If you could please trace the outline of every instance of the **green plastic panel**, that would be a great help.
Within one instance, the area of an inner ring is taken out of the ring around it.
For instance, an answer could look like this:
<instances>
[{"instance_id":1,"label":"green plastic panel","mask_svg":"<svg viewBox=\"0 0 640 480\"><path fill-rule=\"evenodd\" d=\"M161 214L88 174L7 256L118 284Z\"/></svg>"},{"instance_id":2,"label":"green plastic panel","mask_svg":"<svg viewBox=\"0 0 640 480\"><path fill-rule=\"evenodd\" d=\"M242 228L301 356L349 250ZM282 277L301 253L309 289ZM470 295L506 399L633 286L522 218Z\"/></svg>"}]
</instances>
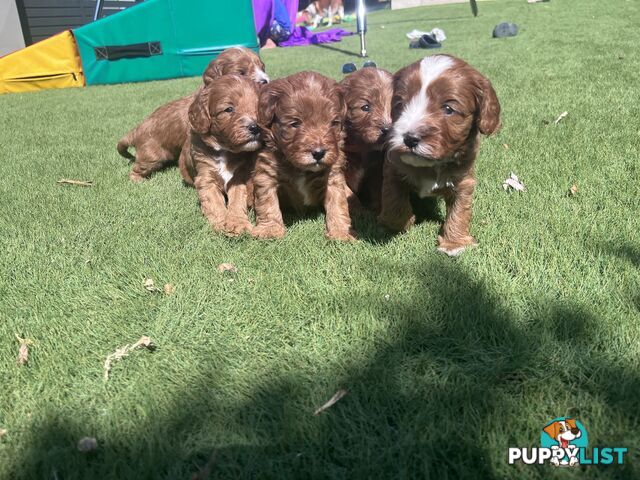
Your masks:
<instances>
[{"instance_id":1,"label":"green plastic panel","mask_svg":"<svg viewBox=\"0 0 640 480\"><path fill-rule=\"evenodd\" d=\"M80 54L87 85L143 81L201 75L208 63L227 47L242 46L258 50L251 0L147 0L121 12L73 30ZM102 52L116 51L125 52L134 58L105 59ZM140 44L152 44L148 56L137 56ZM159 41L161 53L156 49Z\"/></svg>"}]
</instances>

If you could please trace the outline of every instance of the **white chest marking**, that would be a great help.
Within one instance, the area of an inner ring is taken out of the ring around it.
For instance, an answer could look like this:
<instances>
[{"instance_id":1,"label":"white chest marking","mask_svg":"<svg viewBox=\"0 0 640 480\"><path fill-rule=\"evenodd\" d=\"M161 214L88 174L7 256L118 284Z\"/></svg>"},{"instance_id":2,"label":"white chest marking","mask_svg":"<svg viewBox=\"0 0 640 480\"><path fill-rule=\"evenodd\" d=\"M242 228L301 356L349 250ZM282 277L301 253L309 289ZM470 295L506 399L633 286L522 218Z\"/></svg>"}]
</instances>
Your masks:
<instances>
[{"instance_id":1,"label":"white chest marking","mask_svg":"<svg viewBox=\"0 0 640 480\"><path fill-rule=\"evenodd\" d=\"M217 164L217 168L218 172L224 183L224 188L226 192L228 182L233 178L234 171L228 168L227 162L225 157L222 157Z\"/></svg>"},{"instance_id":2,"label":"white chest marking","mask_svg":"<svg viewBox=\"0 0 640 480\"><path fill-rule=\"evenodd\" d=\"M303 198L303 204L306 206L312 206L312 201L311 196L309 191L306 179L303 175L296 178L295 183L297 189Z\"/></svg>"},{"instance_id":3,"label":"white chest marking","mask_svg":"<svg viewBox=\"0 0 640 480\"><path fill-rule=\"evenodd\" d=\"M453 182L448 178L442 176L438 174L437 178L429 178L427 177L418 179L417 189L417 193L420 198L422 198L433 196L433 191L445 188L454 188Z\"/></svg>"}]
</instances>

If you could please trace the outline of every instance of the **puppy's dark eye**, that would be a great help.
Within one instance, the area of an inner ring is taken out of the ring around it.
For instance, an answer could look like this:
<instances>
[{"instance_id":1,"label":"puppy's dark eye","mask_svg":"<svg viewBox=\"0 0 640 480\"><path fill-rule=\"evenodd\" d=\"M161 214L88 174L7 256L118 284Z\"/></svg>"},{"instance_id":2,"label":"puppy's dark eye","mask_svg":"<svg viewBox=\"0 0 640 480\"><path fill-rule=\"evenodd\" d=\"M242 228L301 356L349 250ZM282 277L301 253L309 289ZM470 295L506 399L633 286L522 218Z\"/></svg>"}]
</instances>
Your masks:
<instances>
[{"instance_id":1,"label":"puppy's dark eye","mask_svg":"<svg viewBox=\"0 0 640 480\"><path fill-rule=\"evenodd\" d=\"M341 122L338 120L334 120L331 122L331 126L333 127L337 127L341 126Z\"/></svg>"},{"instance_id":2,"label":"puppy's dark eye","mask_svg":"<svg viewBox=\"0 0 640 480\"><path fill-rule=\"evenodd\" d=\"M240 70L239 73L242 76L246 76L247 74L246 70Z\"/></svg>"},{"instance_id":3,"label":"puppy's dark eye","mask_svg":"<svg viewBox=\"0 0 640 480\"><path fill-rule=\"evenodd\" d=\"M366 104L361 107L361 110L365 112L369 112L371 109L370 105Z\"/></svg>"},{"instance_id":4,"label":"puppy's dark eye","mask_svg":"<svg viewBox=\"0 0 640 480\"><path fill-rule=\"evenodd\" d=\"M289 123L289 126L292 128L296 129L300 127L301 123L301 122L296 120Z\"/></svg>"},{"instance_id":5,"label":"puppy's dark eye","mask_svg":"<svg viewBox=\"0 0 640 480\"><path fill-rule=\"evenodd\" d=\"M230 107L232 106L225 108L224 112L229 113L233 113L235 111L234 107Z\"/></svg>"},{"instance_id":6,"label":"puppy's dark eye","mask_svg":"<svg viewBox=\"0 0 640 480\"><path fill-rule=\"evenodd\" d=\"M447 104L444 104L442 108L446 116L447 115L451 115L455 113L455 110L452 108Z\"/></svg>"}]
</instances>

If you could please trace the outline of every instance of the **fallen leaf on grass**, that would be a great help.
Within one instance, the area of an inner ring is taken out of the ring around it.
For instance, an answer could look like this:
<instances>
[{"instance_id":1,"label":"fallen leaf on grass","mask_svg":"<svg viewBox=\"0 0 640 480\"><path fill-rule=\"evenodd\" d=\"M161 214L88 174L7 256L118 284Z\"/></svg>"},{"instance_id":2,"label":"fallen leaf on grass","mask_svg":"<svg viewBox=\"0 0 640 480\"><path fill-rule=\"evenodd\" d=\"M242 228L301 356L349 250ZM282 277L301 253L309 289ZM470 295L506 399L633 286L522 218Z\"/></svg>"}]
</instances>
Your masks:
<instances>
[{"instance_id":1,"label":"fallen leaf on grass","mask_svg":"<svg viewBox=\"0 0 640 480\"><path fill-rule=\"evenodd\" d=\"M80 452L84 453L88 453L96 450L98 446L97 440L92 437L84 437L78 441L77 448Z\"/></svg>"},{"instance_id":2,"label":"fallen leaf on grass","mask_svg":"<svg viewBox=\"0 0 640 480\"><path fill-rule=\"evenodd\" d=\"M223 273L226 272L237 273L237 267L232 263L223 263L217 266L218 270Z\"/></svg>"},{"instance_id":3,"label":"fallen leaf on grass","mask_svg":"<svg viewBox=\"0 0 640 480\"><path fill-rule=\"evenodd\" d=\"M567 117L568 113L569 112L565 111L558 116L554 122L556 125L562 120L566 117Z\"/></svg>"},{"instance_id":4,"label":"fallen leaf on grass","mask_svg":"<svg viewBox=\"0 0 640 480\"><path fill-rule=\"evenodd\" d=\"M153 293L161 291L158 287L155 286L153 279L149 278L146 278L143 284L145 289L148 291Z\"/></svg>"},{"instance_id":5,"label":"fallen leaf on grass","mask_svg":"<svg viewBox=\"0 0 640 480\"><path fill-rule=\"evenodd\" d=\"M504 145L503 143L503 147L506 151L507 150L509 149L509 145L505 143Z\"/></svg>"},{"instance_id":6,"label":"fallen leaf on grass","mask_svg":"<svg viewBox=\"0 0 640 480\"><path fill-rule=\"evenodd\" d=\"M142 336L137 342L132 345L128 344L118 349L113 353L107 356L104 365L104 379L106 382L109 378L109 374L111 367L111 363L116 360L118 360L130 354L133 350L141 348L146 348L152 350L155 348L149 336Z\"/></svg>"},{"instance_id":7,"label":"fallen leaf on grass","mask_svg":"<svg viewBox=\"0 0 640 480\"><path fill-rule=\"evenodd\" d=\"M7 430L3 428L0 428L0 440L7 434Z\"/></svg>"},{"instance_id":8,"label":"fallen leaf on grass","mask_svg":"<svg viewBox=\"0 0 640 480\"><path fill-rule=\"evenodd\" d=\"M502 185L504 190L507 191L511 189L518 191L525 191L525 187L518 177L512 172L509 177L503 181Z\"/></svg>"},{"instance_id":9,"label":"fallen leaf on grass","mask_svg":"<svg viewBox=\"0 0 640 480\"><path fill-rule=\"evenodd\" d=\"M175 288L172 284L168 283L166 284L165 284L163 288L163 292L167 295L171 295L175 292Z\"/></svg>"},{"instance_id":10,"label":"fallen leaf on grass","mask_svg":"<svg viewBox=\"0 0 640 480\"><path fill-rule=\"evenodd\" d=\"M17 364L21 366L28 363L29 355L29 347L33 342L29 339L24 339L20 337L16 334L16 340L20 343L18 355L17 360Z\"/></svg>"},{"instance_id":11,"label":"fallen leaf on grass","mask_svg":"<svg viewBox=\"0 0 640 480\"><path fill-rule=\"evenodd\" d=\"M574 184L570 187L569 192L569 194L572 196L576 195L578 192L578 186L575 184Z\"/></svg>"},{"instance_id":12,"label":"fallen leaf on grass","mask_svg":"<svg viewBox=\"0 0 640 480\"><path fill-rule=\"evenodd\" d=\"M71 185L87 187L91 187L95 185L93 181L87 181L68 179L61 179L57 181L58 184Z\"/></svg>"},{"instance_id":13,"label":"fallen leaf on grass","mask_svg":"<svg viewBox=\"0 0 640 480\"><path fill-rule=\"evenodd\" d=\"M314 416L317 416L332 406L336 403L348 393L348 389L339 389L325 404L320 407L314 412Z\"/></svg>"}]
</instances>

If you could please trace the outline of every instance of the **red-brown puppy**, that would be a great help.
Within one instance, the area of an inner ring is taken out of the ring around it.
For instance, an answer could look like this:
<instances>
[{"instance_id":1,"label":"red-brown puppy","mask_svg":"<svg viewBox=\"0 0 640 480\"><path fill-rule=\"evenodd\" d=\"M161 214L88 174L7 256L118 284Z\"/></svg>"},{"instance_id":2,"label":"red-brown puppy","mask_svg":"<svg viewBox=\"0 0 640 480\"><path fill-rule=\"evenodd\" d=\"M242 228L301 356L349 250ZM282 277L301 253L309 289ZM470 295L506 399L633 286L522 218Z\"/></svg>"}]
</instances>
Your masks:
<instances>
[{"instance_id":1,"label":"red-brown puppy","mask_svg":"<svg viewBox=\"0 0 640 480\"><path fill-rule=\"evenodd\" d=\"M213 228L232 236L251 231L252 227L247 216L248 187L255 162L256 151L262 145L260 128L257 123L258 107L258 85L245 77L226 75L213 80L197 94L189 110L190 133L180 156L179 165L184 181L197 189L202 211ZM229 204L225 206L225 194Z\"/></svg>"},{"instance_id":2,"label":"red-brown puppy","mask_svg":"<svg viewBox=\"0 0 640 480\"><path fill-rule=\"evenodd\" d=\"M254 207L256 214L256 225L252 233L257 238L277 238L286 235L281 210L290 208L300 211L310 207L324 206L326 217L326 238L344 240L354 240L348 208L344 173L345 159L342 149L344 142L343 123L346 107L337 82L315 72L302 72L274 81L260 90L259 121L265 140L265 147L258 156L254 177Z\"/></svg>"},{"instance_id":3,"label":"red-brown puppy","mask_svg":"<svg viewBox=\"0 0 640 480\"><path fill-rule=\"evenodd\" d=\"M375 211L379 212L382 181L382 172L384 156L384 145L392 125L391 112L391 104L393 92L393 78L390 73L382 69L367 67L353 73L343 79L341 85L347 105L345 150L347 154L346 182L349 188L348 193L350 206L357 208L359 204L358 197Z\"/></svg>"},{"instance_id":4,"label":"red-brown puppy","mask_svg":"<svg viewBox=\"0 0 640 480\"><path fill-rule=\"evenodd\" d=\"M149 176L154 172L176 161L179 157L181 149L186 139L189 127L188 120L188 110L198 92L176 100L157 109L139 125L124 136L117 145L118 152L123 156L134 161L133 167L129 175L132 180L138 182ZM224 75L236 75L245 76L260 84L267 83L269 79L264 71L265 67L258 55L249 49L236 47L225 50L220 55L210 62L203 75L204 86L208 84L214 79ZM128 150L132 145L136 150L135 158Z\"/></svg>"},{"instance_id":5,"label":"red-brown puppy","mask_svg":"<svg viewBox=\"0 0 640 480\"><path fill-rule=\"evenodd\" d=\"M446 204L446 216L438 241L438 250L451 255L458 255L468 246L477 244L469 232L473 193L475 185L474 165L480 142L480 134L489 135L497 131L500 126L500 105L491 83L475 69L460 59L445 55L432 55L398 71L394 77L393 117L394 123L384 167L382 210L378 220L384 225L396 231L407 230L415 221L408 195L413 191L420 197L443 196Z\"/></svg>"}]
</instances>

